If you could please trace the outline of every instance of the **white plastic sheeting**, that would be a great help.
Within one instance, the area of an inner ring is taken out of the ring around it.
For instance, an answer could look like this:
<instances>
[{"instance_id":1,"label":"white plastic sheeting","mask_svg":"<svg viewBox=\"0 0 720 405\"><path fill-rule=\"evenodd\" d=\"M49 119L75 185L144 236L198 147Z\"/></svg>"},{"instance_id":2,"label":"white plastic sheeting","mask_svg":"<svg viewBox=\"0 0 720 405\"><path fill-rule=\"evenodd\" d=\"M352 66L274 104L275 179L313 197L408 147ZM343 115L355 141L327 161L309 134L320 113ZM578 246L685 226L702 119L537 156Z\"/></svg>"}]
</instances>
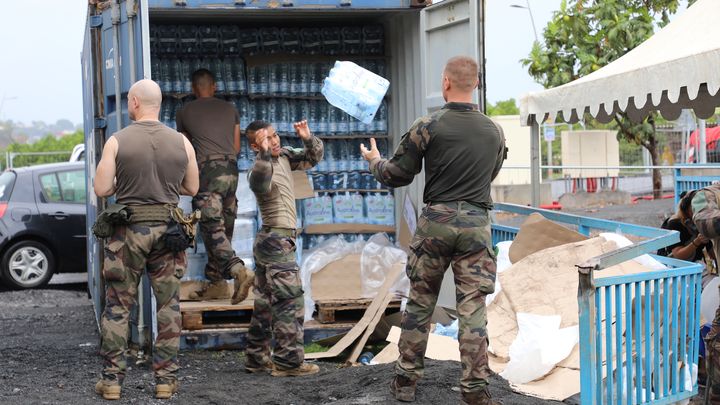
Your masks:
<instances>
[{"instance_id":1,"label":"white plastic sheeting","mask_svg":"<svg viewBox=\"0 0 720 405\"><path fill-rule=\"evenodd\" d=\"M390 268L398 263L407 263L407 254L402 250L395 247L384 233L380 233L372 236L367 242L363 248L361 256L361 269L362 295L367 298L372 298L376 296L378 291L385 281L386 274ZM399 280L390 291L406 296L409 290L409 280L404 273Z\"/></svg>"},{"instance_id":2,"label":"white plastic sheeting","mask_svg":"<svg viewBox=\"0 0 720 405\"><path fill-rule=\"evenodd\" d=\"M540 378L547 374L554 368L556 364L568 357L579 340L579 329L578 325L560 329L561 319L559 315L547 316L523 313L517 313L518 334L515 340L511 345L509 349L510 360L505 369L500 375L512 383L517 384L524 384Z\"/></svg>"},{"instance_id":3,"label":"white plastic sheeting","mask_svg":"<svg viewBox=\"0 0 720 405\"><path fill-rule=\"evenodd\" d=\"M698 0L695 4L679 15L669 24L643 43L612 63L584 77L561 86L525 95L520 100L521 119L524 124L531 124L529 118L533 115L540 124L546 115L557 116L561 111L566 122L576 122L587 112L601 122L610 122L617 112L626 112L633 121L640 121L651 111L659 110L667 120L676 120L683 109L693 109L699 118L709 118L720 103L720 25L716 22L720 13L720 0Z\"/></svg>"}]
</instances>

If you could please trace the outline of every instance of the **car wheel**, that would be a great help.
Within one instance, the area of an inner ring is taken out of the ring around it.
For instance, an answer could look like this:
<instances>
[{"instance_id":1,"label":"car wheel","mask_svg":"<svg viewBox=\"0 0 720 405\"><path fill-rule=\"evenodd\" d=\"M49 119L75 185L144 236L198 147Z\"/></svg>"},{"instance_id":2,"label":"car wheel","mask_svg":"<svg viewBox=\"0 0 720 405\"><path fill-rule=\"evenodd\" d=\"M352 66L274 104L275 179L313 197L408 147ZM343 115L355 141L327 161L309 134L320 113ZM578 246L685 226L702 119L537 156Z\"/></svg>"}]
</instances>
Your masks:
<instances>
[{"instance_id":1,"label":"car wheel","mask_svg":"<svg viewBox=\"0 0 720 405\"><path fill-rule=\"evenodd\" d=\"M46 285L54 274L55 268L55 263L53 254L44 244L34 241L21 241L9 247L3 256L0 271L2 274L2 279L8 286L19 289L26 289L40 287Z\"/></svg>"}]
</instances>

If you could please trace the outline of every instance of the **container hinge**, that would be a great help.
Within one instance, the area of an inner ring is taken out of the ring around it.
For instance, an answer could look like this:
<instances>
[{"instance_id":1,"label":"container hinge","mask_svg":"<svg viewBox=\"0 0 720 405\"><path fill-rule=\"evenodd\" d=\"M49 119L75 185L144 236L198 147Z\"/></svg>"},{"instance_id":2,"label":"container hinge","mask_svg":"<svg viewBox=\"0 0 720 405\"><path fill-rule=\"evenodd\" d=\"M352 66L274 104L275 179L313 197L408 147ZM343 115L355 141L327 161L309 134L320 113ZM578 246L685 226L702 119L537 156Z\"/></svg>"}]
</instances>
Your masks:
<instances>
[{"instance_id":1,"label":"container hinge","mask_svg":"<svg viewBox=\"0 0 720 405\"><path fill-rule=\"evenodd\" d=\"M102 15L92 15L94 16L90 16L90 21L89 21L91 29L92 28L101 28L103 24L103 20Z\"/></svg>"},{"instance_id":2,"label":"container hinge","mask_svg":"<svg viewBox=\"0 0 720 405\"><path fill-rule=\"evenodd\" d=\"M234 6L246 6L246 1L244 0L235 0L234 4L236 5Z\"/></svg>"},{"instance_id":3,"label":"container hinge","mask_svg":"<svg viewBox=\"0 0 720 405\"><path fill-rule=\"evenodd\" d=\"M103 129L107 127L107 122L105 118L103 117L96 117L94 121L94 128L97 129Z\"/></svg>"},{"instance_id":4,"label":"container hinge","mask_svg":"<svg viewBox=\"0 0 720 405\"><path fill-rule=\"evenodd\" d=\"M342 7L350 7L352 4L352 0L341 0L340 5Z\"/></svg>"},{"instance_id":5,"label":"container hinge","mask_svg":"<svg viewBox=\"0 0 720 405\"><path fill-rule=\"evenodd\" d=\"M283 7L293 7L294 4L292 0L284 0L282 6Z\"/></svg>"},{"instance_id":6,"label":"container hinge","mask_svg":"<svg viewBox=\"0 0 720 405\"><path fill-rule=\"evenodd\" d=\"M182 7L187 6L187 1L185 0L175 0L175 6Z\"/></svg>"}]
</instances>

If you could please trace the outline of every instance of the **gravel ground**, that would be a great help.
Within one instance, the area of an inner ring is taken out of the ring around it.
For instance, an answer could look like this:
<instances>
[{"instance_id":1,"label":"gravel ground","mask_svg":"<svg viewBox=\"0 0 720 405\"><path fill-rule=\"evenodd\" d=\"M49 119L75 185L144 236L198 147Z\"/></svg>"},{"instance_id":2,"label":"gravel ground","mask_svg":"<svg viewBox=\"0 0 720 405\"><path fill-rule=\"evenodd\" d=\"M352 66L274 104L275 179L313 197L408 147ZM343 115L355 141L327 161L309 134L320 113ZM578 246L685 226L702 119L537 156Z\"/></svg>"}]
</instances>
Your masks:
<instances>
[{"instance_id":1,"label":"gravel ground","mask_svg":"<svg viewBox=\"0 0 720 405\"><path fill-rule=\"evenodd\" d=\"M0 291L0 404L92 404L100 402L93 389L102 364L98 354L98 334L91 307L83 284L71 284L31 291ZM382 404L395 403L386 386L392 375L392 365L365 366L341 369L334 363L319 363L322 371L316 376L278 380L269 376L251 375L241 372L245 356L239 351L191 351L181 353L180 392L169 401L155 401L152 373L145 365L131 367L124 385L122 403L235 404ZM456 388L460 373L460 364L452 362L427 361L426 377L418 387L418 404L455 403L459 396ZM503 399L505 404L551 404L556 402L538 400L512 393L504 380L494 377L491 390L494 396Z\"/></svg>"},{"instance_id":2,"label":"gravel ground","mask_svg":"<svg viewBox=\"0 0 720 405\"><path fill-rule=\"evenodd\" d=\"M87 297L84 274L56 276L48 289L25 291L10 291L0 288L0 404L94 404L100 401L94 392L94 385L103 363L97 354L99 339L90 301ZM392 365L366 366L340 369L335 363L319 363L322 371L316 376L280 380L267 376L249 375L241 372L245 357L241 351L190 351L181 353L180 392L169 401L155 401L152 373L146 365L133 365L125 382L121 403L236 404L386 404L395 403L386 387L392 375ZM460 394L456 391L461 368L458 363L427 360L426 376L418 387L418 404L457 403ZM571 212L577 214L657 226L672 208L672 200L642 201L635 205L607 207L597 210ZM506 404L552 404L557 402L538 400L513 393L502 379L493 376L491 393ZM501 222L519 225L523 217L509 217Z\"/></svg>"}]
</instances>

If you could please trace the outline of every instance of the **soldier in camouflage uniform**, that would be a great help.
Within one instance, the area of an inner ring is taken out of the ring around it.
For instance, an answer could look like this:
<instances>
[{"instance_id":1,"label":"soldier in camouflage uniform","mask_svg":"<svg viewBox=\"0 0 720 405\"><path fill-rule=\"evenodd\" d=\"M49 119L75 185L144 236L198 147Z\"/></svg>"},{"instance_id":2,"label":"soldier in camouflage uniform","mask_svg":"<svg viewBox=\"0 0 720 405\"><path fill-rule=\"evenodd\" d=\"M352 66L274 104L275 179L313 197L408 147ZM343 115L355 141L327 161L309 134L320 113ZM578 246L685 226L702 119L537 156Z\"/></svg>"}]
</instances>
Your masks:
<instances>
[{"instance_id":1,"label":"soldier in camouflage uniform","mask_svg":"<svg viewBox=\"0 0 720 405\"><path fill-rule=\"evenodd\" d=\"M720 184L714 184L697 192L692 200L692 218L700 234L711 240L716 258L720 258ZM705 337L708 360L706 367L708 379L707 385L710 403L715 404L720 404L720 307L717 308L710 332Z\"/></svg>"},{"instance_id":2,"label":"soldier in camouflage uniform","mask_svg":"<svg viewBox=\"0 0 720 405\"><path fill-rule=\"evenodd\" d=\"M127 367L124 355L127 347L129 313L136 303L139 282L144 270L148 275L157 303L158 334L154 345L153 368L156 380L156 398L169 399L177 389L178 352L181 323L179 308L179 286L187 264L184 250L176 254L166 246L164 238L170 219L170 208L178 206L179 194L194 195L198 188L198 174L194 151L187 139L158 121L161 98L160 86L149 80L142 80L132 86L128 94L129 116L135 123L114 134L104 146L102 158L98 165L94 185L95 194L100 197L116 196L117 203L126 205L129 213L129 224L116 225L113 233L105 242L102 274L106 288L104 309L101 322L102 339L100 353L104 359L104 370L95 391L106 399L119 399Z\"/></svg>"},{"instance_id":3,"label":"soldier in camouflage uniform","mask_svg":"<svg viewBox=\"0 0 720 405\"><path fill-rule=\"evenodd\" d=\"M193 208L201 210L200 233L208 255L208 261L205 268L205 274L209 282L203 285L200 290L191 292L188 297L192 300L208 300L230 298L225 279L235 278L235 294L232 298L232 303L238 303L247 297L253 278L253 273L245 269L244 264L235 254L231 244L237 210L236 190L238 183L237 154L240 148L239 114L232 104L214 97L216 89L215 79L211 72L205 69L200 69L192 74L192 90L197 98L178 111L176 121L178 131L186 135L196 149L200 175L200 190L193 200Z\"/></svg>"},{"instance_id":4,"label":"soldier in camouflage uniform","mask_svg":"<svg viewBox=\"0 0 720 405\"><path fill-rule=\"evenodd\" d=\"M304 144L304 149L281 148L280 139L272 126L264 121L255 121L249 125L246 132L252 147L257 153L255 163L249 174L249 186L255 194L262 219L262 227L256 237L253 249L256 267L254 290L255 302L248 337L246 371L251 373L268 372L277 377L307 375L319 372L319 367L304 362L303 336L304 301L299 269L295 259L296 215L294 185L290 171L311 169L323 158L323 143L310 133L306 121L295 123L294 128ZM271 355L271 341L274 342Z\"/></svg>"},{"instance_id":5,"label":"soldier in camouflage uniform","mask_svg":"<svg viewBox=\"0 0 720 405\"><path fill-rule=\"evenodd\" d=\"M396 399L409 402L415 399L416 381L422 377L431 316L434 310L445 271L451 264L456 287L457 309L460 322L459 341L462 362L461 399L464 404L495 404L487 389L490 372L488 365L485 297L494 291L496 264L492 246L488 210L492 208L489 185L501 168L505 154L504 138L501 128L480 112L477 105L471 103L474 89L478 87L478 65L472 58L456 57L448 61L443 73L443 95L447 103L443 108L416 121L402 138L394 156L388 160L382 159L372 138L370 151L362 144L361 151L376 179L386 185L396 187L409 185L425 164L424 208L411 243L406 271L412 287L402 322L402 332L399 342L400 356L396 365L396 376L391 383L391 390Z\"/></svg>"}]
</instances>

